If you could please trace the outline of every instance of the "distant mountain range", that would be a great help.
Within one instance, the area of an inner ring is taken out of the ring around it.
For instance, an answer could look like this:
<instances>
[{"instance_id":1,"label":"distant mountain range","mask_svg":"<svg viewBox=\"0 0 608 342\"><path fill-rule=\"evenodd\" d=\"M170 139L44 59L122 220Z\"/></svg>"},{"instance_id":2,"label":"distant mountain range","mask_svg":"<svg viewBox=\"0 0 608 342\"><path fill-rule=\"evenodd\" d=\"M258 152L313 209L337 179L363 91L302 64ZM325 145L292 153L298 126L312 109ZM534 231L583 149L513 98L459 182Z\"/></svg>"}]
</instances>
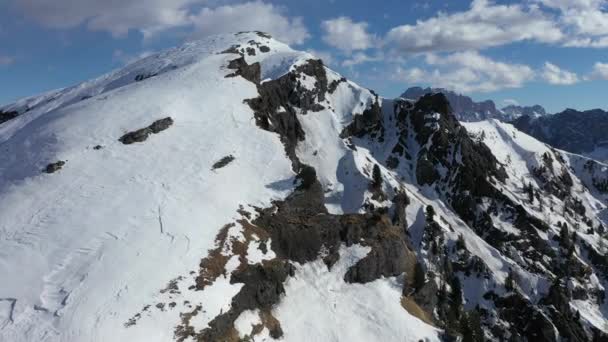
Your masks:
<instances>
[{"instance_id":1,"label":"distant mountain range","mask_svg":"<svg viewBox=\"0 0 608 342\"><path fill-rule=\"evenodd\" d=\"M466 122L473 122L491 119L497 119L502 121L509 122L523 116L538 117L548 115L543 107L539 105L529 106L524 106L510 105L498 110L493 100L487 100L480 102L475 102L470 97L456 93L456 92L441 88L433 88L411 87L404 92L401 96L402 98L416 100L427 94L432 94L443 93L448 100L456 117L461 121Z\"/></svg>"},{"instance_id":2,"label":"distant mountain range","mask_svg":"<svg viewBox=\"0 0 608 342\"><path fill-rule=\"evenodd\" d=\"M608 112L600 109L596 109L585 111L579 111L572 109L568 109L555 115L537 117L522 116L513 122L515 127L540 140L553 146L570 152L584 155L594 159L604 161L608 160Z\"/></svg>"},{"instance_id":3,"label":"distant mountain range","mask_svg":"<svg viewBox=\"0 0 608 342\"><path fill-rule=\"evenodd\" d=\"M511 105L498 109L492 100L476 102L470 97L442 88L433 88L411 87L400 96L406 99L417 100L428 94L443 93L448 100L455 116L462 122L476 122L493 119L514 124L516 128L554 147L601 161L608 161L608 112L598 109L579 111L572 109L567 109L557 114L549 114L541 105L525 106Z\"/></svg>"}]
</instances>

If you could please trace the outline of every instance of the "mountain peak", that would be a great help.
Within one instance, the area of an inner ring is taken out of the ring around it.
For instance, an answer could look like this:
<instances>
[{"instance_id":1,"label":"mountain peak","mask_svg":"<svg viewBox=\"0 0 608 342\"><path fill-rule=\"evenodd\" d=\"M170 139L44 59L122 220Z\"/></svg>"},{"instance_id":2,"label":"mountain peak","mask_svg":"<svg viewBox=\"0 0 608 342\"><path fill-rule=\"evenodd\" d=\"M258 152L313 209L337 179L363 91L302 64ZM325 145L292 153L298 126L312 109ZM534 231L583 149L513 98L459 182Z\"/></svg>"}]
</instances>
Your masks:
<instances>
[{"instance_id":1,"label":"mountain peak","mask_svg":"<svg viewBox=\"0 0 608 342\"><path fill-rule=\"evenodd\" d=\"M411 87L406 90L401 96L402 98L417 99L421 97L425 94L430 94L441 93L445 94L449 101L457 118L461 121L468 122L472 122L490 119L497 119L502 121L509 122L522 115L539 116L546 115L544 108L539 105L529 107L525 107L513 105L508 106L502 109L497 109L493 100L485 100L480 102L476 102L470 97L442 88L433 88Z\"/></svg>"}]
</instances>

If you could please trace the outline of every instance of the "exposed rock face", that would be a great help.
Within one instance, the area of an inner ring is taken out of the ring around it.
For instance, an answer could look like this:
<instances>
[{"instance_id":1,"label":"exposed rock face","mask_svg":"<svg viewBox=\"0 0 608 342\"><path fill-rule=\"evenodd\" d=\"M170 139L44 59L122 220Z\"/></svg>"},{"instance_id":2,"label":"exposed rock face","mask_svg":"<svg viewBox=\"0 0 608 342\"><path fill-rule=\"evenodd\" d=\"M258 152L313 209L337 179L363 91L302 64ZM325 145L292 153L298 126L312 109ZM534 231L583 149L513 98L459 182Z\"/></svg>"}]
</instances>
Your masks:
<instances>
[{"instance_id":1,"label":"exposed rock face","mask_svg":"<svg viewBox=\"0 0 608 342\"><path fill-rule=\"evenodd\" d=\"M369 109L364 110L362 114L355 115L352 123L343 130L340 135L343 138L354 136L357 137L362 137L368 133L373 138L377 138L381 140L384 138L384 134L382 110L377 95L376 98Z\"/></svg>"},{"instance_id":2,"label":"exposed rock face","mask_svg":"<svg viewBox=\"0 0 608 342\"><path fill-rule=\"evenodd\" d=\"M477 121L489 118L496 118L500 116L500 112L496 108L494 102L489 100L481 102L475 102L469 97L444 89L436 89L428 88L424 89L419 87L408 88L408 90L400 96L403 98L417 100L427 94L432 94L443 93L448 100L454 112L457 116L459 120L466 121Z\"/></svg>"},{"instance_id":3,"label":"exposed rock face","mask_svg":"<svg viewBox=\"0 0 608 342\"><path fill-rule=\"evenodd\" d=\"M365 214L331 215L325 209L322 189L320 184L316 179L314 169L306 165L299 176L302 181L299 187L283 201L275 202L273 207L258 210L259 215L252 223L269 234L272 243L270 247L277 255L276 259L252 265L243 265L231 274L231 283L242 283L243 287L232 300L230 310L216 317L209 323L209 327L198 333L186 328L177 330L176 335L180 341L190 337L203 341L217 341L224 340L233 333L235 321L243 311L260 309L262 313L268 311L279 302L285 291L283 285L288 276L293 276L294 269L290 262L306 263L317 260L322 254L322 250L327 251L326 263L329 268L338 258L338 248L343 244L349 246L357 243L371 247L371 252L348 270L344 281L366 283L382 277L398 276L404 273L411 274L417 257L408 246L404 231L392 225L386 214L373 213ZM283 335L279 324L270 332L275 339Z\"/></svg>"},{"instance_id":4,"label":"exposed rock face","mask_svg":"<svg viewBox=\"0 0 608 342\"><path fill-rule=\"evenodd\" d=\"M506 117L512 120L516 119L523 116L538 117L547 115L546 110L542 106L538 105L530 106L526 106L510 105L501 109Z\"/></svg>"},{"instance_id":5,"label":"exposed rock face","mask_svg":"<svg viewBox=\"0 0 608 342\"><path fill-rule=\"evenodd\" d=\"M506 174L490 151L485 145L475 142L469 137L467 132L454 117L448 100L442 93L431 95L425 95L412 106L402 103L396 107L396 115L399 122L411 122L410 130L404 129L400 130L402 137L400 141L407 141L407 135L412 131L418 143L422 146L429 146L420 150L417 157L416 177L420 185L430 185L444 183L446 187L450 189L450 202L466 221L472 219L475 215L471 200L472 196L494 196L493 179L504 181ZM449 171L442 177L438 171L441 166ZM398 144L393 151L397 150Z\"/></svg>"},{"instance_id":6,"label":"exposed rock face","mask_svg":"<svg viewBox=\"0 0 608 342\"><path fill-rule=\"evenodd\" d=\"M287 277L293 275L293 267L288 262L277 260L265 262L261 265L252 265L245 268L244 270L233 273L230 283L243 283L244 285L238 294L233 298L230 310L214 318L209 324L209 328L204 329L200 334L189 335L195 337L200 341L222 341L227 339L234 327L234 323L241 313L247 310L263 309L268 310L280 301L280 297L284 292L283 284ZM272 331L273 338L279 338L283 335L279 325L278 330Z\"/></svg>"},{"instance_id":7,"label":"exposed rock face","mask_svg":"<svg viewBox=\"0 0 608 342\"><path fill-rule=\"evenodd\" d=\"M1 111L0 109L0 124L1 124L12 119L17 117L20 114L16 111Z\"/></svg>"},{"instance_id":8,"label":"exposed rock face","mask_svg":"<svg viewBox=\"0 0 608 342\"><path fill-rule=\"evenodd\" d=\"M393 225L386 214L373 213L365 214L333 215L328 213L325 207L321 185L316 180L306 188L301 188L288 197L285 201L276 203L275 207L263 210L253 223L268 230L272 241L272 249L278 257L302 263L314 261L319 257L322 248L326 249L329 256L336 256L341 243L347 246L357 243L372 247L372 251L349 270L345 276L346 281L363 283L375 280L382 276L396 276L413 269L416 257L406 243L407 239L403 230Z\"/></svg>"},{"instance_id":9,"label":"exposed rock face","mask_svg":"<svg viewBox=\"0 0 608 342\"><path fill-rule=\"evenodd\" d=\"M285 147L286 153L292 162L294 170L298 171L302 167L295 154L296 143L304 139L304 133L296 114L296 109L301 110L304 114L310 111L318 111L325 108L318 103L324 101L328 86L324 66L320 60L309 60L308 62L297 67L292 71L279 78L258 85L259 97L247 100L248 105L253 109L257 125L263 129L278 133ZM315 78L315 86L313 90L306 89L301 83L300 78L306 76Z\"/></svg>"},{"instance_id":10,"label":"exposed rock face","mask_svg":"<svg viewBox=\"0 0 608 342\"><path fill-rule=\"evenodd\" d=\"M44 171L47 173L54 173L60 170L65 165L65 161L56 161L58 162L48 164L45 169Z\"/></svg>"},{"instance_id":11,"label":"exposed rock face","mask_svg":"<svg viewBox=\"0 0 608 342\"><path fill-rule=\"evenodd\" d=\"M119 137L119 141L126 145L135 143L140 142L146 141L151 134L156 134L169 128L173 123L171 116L166 118L162 119L153 122L150 126L127 133L120 138Z\"/></svg>"},{"instance_id":12,"label":"exposed rock face","mask_svg":"<svg viewBox=\"0 0 608 342\"><path fill-rule=\"evenodd\" d=\"M496 119L507 122L511 121L521 116L528 115L536 117L546 115L546 112L542 106L537 105L526 107L511 105L501 109L497 109L495 103L491 100L487 100L480 102L474 102L471 98L446 89L438 88L429 88L413 87L406 90L400 97L406 99L417 100L425 95L443 93L447 98L455 116L459 121L472 122L490 119Z\"/></svg>"},{"instance_id":13,"label":"exposed rock face","mask_svg":"<svg viewBox=\"0 0 608 342\"><path fill-rule=\"evenodd\" d=\"M520 251L523 258L520 262L527 270L546 276L550 279L573 276L583 283L589 275L585 270L585 266L575 258L570 258L563 262L556 262L566 253L563 249L573 250L570 243L561 249L554 246L543 237L551 230L547 223L529 213L529 209L507 197L498 189L506 184L507 176L504 166L499 163L482 139L472 137L454 116L448 99L442 94L432 94L421 97L418 101L398 100L394 102L393 118L376 118L375 123L396 122L398 139L387 162L398 170L411 169L419 185L432 186L439 196L445 196L445 200L459 217L474 229L477 234L503 254L508 255L514 251ZM557 326L560 335L576 340L584 336L574 312L566 306L556 310L548 300L539 305L517 292L514 296L488 295L486 299L493 301L497 309L494 313L482 311L482 319L495 337L551 341L558 338L553 327ZM440 227L430 215L422 237L422 250L430 256L428 262L433 262L433 256L447 253L451 262L439 259L443 264L438 275L458 288L459 277L492 279L491 271L481 258L470 255L464 242L456 242L455 248L446 246L445 229ZM564 159L556 152L551 155L542 156L540 165L532 172L543 192L559 198L574 215L584 216L585 212L572 190L573 182ZM438 324L444 324L449 336L467 332L454 327L454 320L465 319L470 315L456 310L452 304L447 304L443 296L458 295L436 287L431 281L414 291L413 297L426 312L438 312ZM494 220L498 212L513 221L513 226L519 230L519 235L510 235L496 228ZM488 322L496 318L512 324L509 329ZM361 130L360 136L375 141L372 130ZM426 298L430 292L439 291L437 299ZM518 320L519 315L529 318L525 320ZM417 155L412 155L407 151L417 151ZM563 297L549 296L564 301ZM535 325L527 324L531 319ZM588 165L589 169L599 167ZM564 290L558 287L556 291Z\"/></svg>"},{"instance_id":14,"label":"exposed rock face","mask_svg":"<svg viewBox=\"0 0 608 342\"><path fill-rule=\"evenodd\" d=\"M235 160L235 157L233 155L229 155L222 158L213 164L212 168L213 170L225 167L233 161Z\"/></svg>"},{"instance_id":15,"label":"exposed rock face","mask_svg":"<svg viewBox=\"0 0 608 342\"><path fill-rule=\"evenodd\" d=\"M244 56L236 59L229 62L228 68L237 70L235 72L228 75L225 77L232 77L241 76L246 79L252 82L257 84L260 82L261 68L259 63L254 63L250 65L246 62Z\"/></svg>"},{"instance_id":16,"label":"exposed rock face","mask_svg":"<svg viewBox=\"0 0 608 342\"><path fill-rule=\"evenodd\" d=\"M568 109L560 113L550 116L546 116L535 118L528 116L522 117L513 122L516 128L554 147L574 153L588 155L598 148L608 148L608 141L606 138L606 133L608 129L608 112L598 109L581 112L572 109Z\"/></svg>"}]
</instances>

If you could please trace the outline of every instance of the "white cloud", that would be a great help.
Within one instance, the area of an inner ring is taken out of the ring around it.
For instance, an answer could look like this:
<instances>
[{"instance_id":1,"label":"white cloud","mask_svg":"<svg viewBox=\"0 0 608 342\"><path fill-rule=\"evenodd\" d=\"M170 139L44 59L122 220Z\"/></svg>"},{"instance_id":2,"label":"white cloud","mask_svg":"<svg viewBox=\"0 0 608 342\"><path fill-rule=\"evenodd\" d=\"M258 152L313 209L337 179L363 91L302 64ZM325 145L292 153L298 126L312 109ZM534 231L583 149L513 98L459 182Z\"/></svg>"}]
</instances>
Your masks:
<instances>
[{"instance_id":1,"label":"white cloud","mask_svg":"<svg viewBox=\"0 0 608 342\"><path fill-rule=\"evenodd\" d=\"M577 74L560 68L556 65L549 62L545 62L542 72L541 77L549 83L555 85L571 85L579 82L579 78Z\"/></svg>"},{"instance_id":2,"label":"white cloud","mask_svg":"<svg viewBox=\"0 0 608 342\"><path fill-rule=\"evenodd\" d=\"M326 51L322 51L313 49L308 49L307 52L311 54L317 58L321 59L326 66L330 66L334 64L334 59L332 54Z\"/></svg>"},{"instance_id":3,"label":"white cloud","mask_svg":"<svg viewBox=\"0 0 608 342\"><path fill-rule=\"evenodd\" d=\"M353 54L346 59L342 62L342 66L349 67L364 63L371 62L379 61L383 60L383 57L381 53L378 53L374 55L369 55L365 53L361 52L358 52Z\"/></svg>"},{"instance_id":4,"label":"white cloud","mask_svg":"<svg viewBox=\"0 0 608 342\"><path fill-rule=\"evenodd\" d=\"M204 8L197 14L190 17L191 21L195 27L194 37L202 37L215 34L229 32L257 30L267 32L279 40L289 44L302 44L310 36L301 18L289 18L284 14L284 10L280 7L257 1L238 4L221 6L216 8Z\"/></svg>"},{"instance_id":5,"label":"white cloud","mask_svg":"<svg viewBox=\"0 0 608 342\"><path fill-rule=\"evenodd\" d=\"M76 1L70 0L14 0L15 6L23 12L26 16L47 27L63 29L75 27L84 24L92 30L109 32L115 36L125 36L131 29L140 31L145 35L150 35L160 31L188 24L188 13L190 6L201 2L203 0L80 0Z\"/></svg>"},{"instance_id":6,"label":"white cloud","mask_svg":"<svg viewBox=\"0 0 608 342\"><path fill-rule=\"evenodd\" d=\"M591 79L595 79L608 80L608 63L604 63L598 62L594 64L593 70L590 77Z\"/></svg>"},{"instance_id":7,"label":"white cloud","mask_svg":"<svg viewBox=\"0 0 608 342\"><path fill-rule=\"evenodd\" d=\"M13 58L9 56L0 55L0 66L5 66L10 65L14 63L14 58Z\"/></svg>"},{"instance_id":8,"label":"white cloud","mask_svg":"<svg viewBox=\"0 0 608 342\"><path fill-rule=\"evenodd\" d=\"M368 26L367 22L353 22L350 18L344 17L340 17L321 22L321 26L324 32L323 41L329 45L348 53L358 50L364 50L373 47L376 39L373 35L367 32Z\"/></svg>"},{"instance_id":9,"label":"white cloud","mask_svg":"<svg viewBox=\"0 0 608 342\"><path fill-rule=\"evenodd\" d=\"M427 54L426 63L434 69L430 70L416 68L405 70L399 67L391 77L396 80L412 83L421 83L430 84L435 87L441 87L456 90L462 92L489 92L501 89L522 87L526 82L532 80L535 74L533 70L528 66L520 64L512 64L496 61L472 51L449 54L445 56L441 56L434 54Z\"/></svg>"},{"instance_id":10,"label":"white cloud","mask_svg":"<svg viewBox=\"0 0 608 342\"><path fill-rule=\"evenodd\" d=\"M607 0L537 0L535 1L550 9L557 10L560 15L558 20L560 24L567 33L567 38L564 43L565 46L580 47L595 47L597 48L608 47L608 12L604 11L608 4Z\"/></svg>"},{"instance_id":11,"label":"white cloud","mask_svg":"<svg viewBox=\"0 0 608 342\"><path fill-rule=\"evenodd\" d=\"M518 106L520 105L518 101L514 99L505 99L502 101L505 106L513 105L514 106Z\"/></svg>"},{"instance_id":12,"label":"white cloud","mask_svg":"<svg viewBox=\"0 0 608 342\"><path fill-rule=\"evenodd\" d=\"M189 30L193 29L195 38L213 34L249 30L267 31L287 43L300 44L310 36L300 18L288 18L281 7L259 1L246 2L234 4L231 0L68 0L13 0L16 8L38 23L46 27L61 29L66 29L84 25L91 30L108 32L117 37L125 36L130 30L140 31L146 38L170 29L179 28ZM217 6L223 3L231 3L231 5Z\"/></svg>"},{"instance_id":13,"label":"white cloud","mask_svg":"<svg viewBox=\"0 0 608 342\"><path fill-rule=\"evenodd\" d=\"M387 42L395 47L397 51L409 53L414 52L453 51L474 50L527 40L545 43L554 43L560 41L563 37L561 30L536 6L525 7L521 4L505 5L495 5L486 0L474 0L469 10L450 14L439 13L436 17L427 20L419 21L414 25L405 25L396 27L389 31L386 37Z\"/></svg>"}]
</instances>

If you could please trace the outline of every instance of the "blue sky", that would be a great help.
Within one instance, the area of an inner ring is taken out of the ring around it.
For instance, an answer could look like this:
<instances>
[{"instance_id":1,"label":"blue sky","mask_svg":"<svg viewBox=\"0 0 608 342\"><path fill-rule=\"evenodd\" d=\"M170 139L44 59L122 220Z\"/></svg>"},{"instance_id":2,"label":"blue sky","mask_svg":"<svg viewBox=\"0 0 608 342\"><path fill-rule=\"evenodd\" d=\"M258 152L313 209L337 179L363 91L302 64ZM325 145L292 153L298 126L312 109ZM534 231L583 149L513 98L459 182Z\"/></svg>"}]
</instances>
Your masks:
<instances>
[{"instance_id":1,"label":"blue sky","mask_svg":"<svg viewBox=\"0 0 608 342\"><path fill-rule=\"evenodd\" d=\"M139 57L194 39L217 33L257 29L266 31L296 48L313 52L325 60L326 64L361 84L389 97L397 96L409 86L419 85L450 88L478 99L494 99L499 106L515 102L524 105L541 104L553 113L569 107L579 109L608 108L608 98L605 93L608 80L608 0L439 1L435 0L404 1L390 0L372 2L359 0L255 1L213 0L5 0L0 3L0 105L27 96L75 84L122 66Z\"/></svg>"}]
</instances>

